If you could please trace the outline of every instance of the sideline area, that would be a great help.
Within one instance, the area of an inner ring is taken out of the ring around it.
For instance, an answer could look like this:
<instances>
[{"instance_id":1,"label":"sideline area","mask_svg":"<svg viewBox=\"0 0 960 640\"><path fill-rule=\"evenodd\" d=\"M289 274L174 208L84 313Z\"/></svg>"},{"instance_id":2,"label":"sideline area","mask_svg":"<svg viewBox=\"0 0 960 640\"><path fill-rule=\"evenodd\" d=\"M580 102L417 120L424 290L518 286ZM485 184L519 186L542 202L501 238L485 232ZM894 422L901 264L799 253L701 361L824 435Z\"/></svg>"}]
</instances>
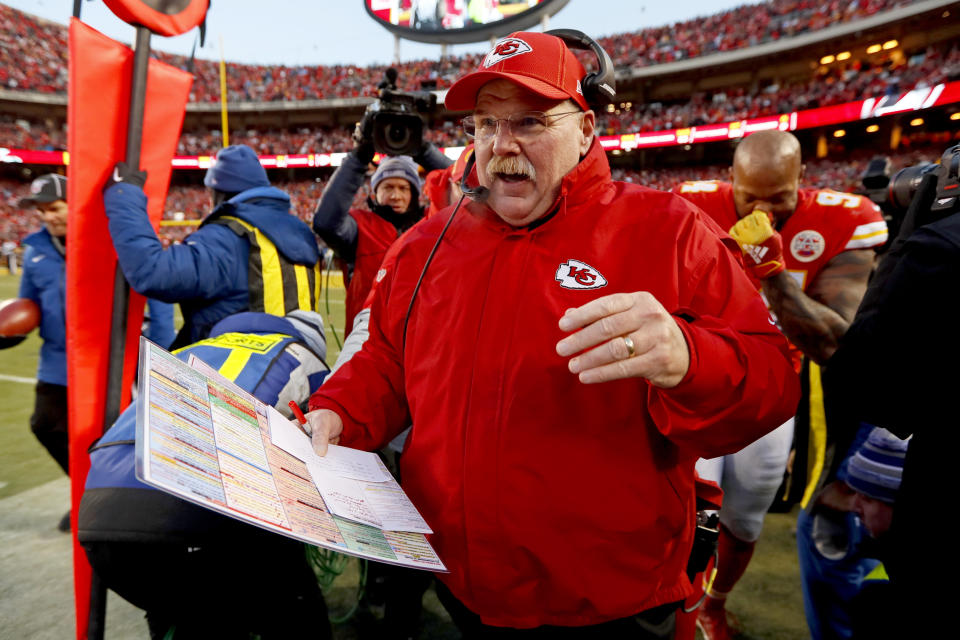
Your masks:
<instances>
[{"instance_id":1,"label":"sideline area","mask_svg":"<svg viewBox=\"0 0 960 640\"><path fill-rule=\"evenodd\" d=\"M3 567L0 577L0 618L3 622L1 635L8 638L29 638L33 640L62 640L74 637L74 621L71 537L57 530L56 525L69 503L69 480L63 477L0 500L0 563ZM106 636L112 640L141 640L150 636L142 612L111 592L108 597Z\"/></svg>"}]
</instances>

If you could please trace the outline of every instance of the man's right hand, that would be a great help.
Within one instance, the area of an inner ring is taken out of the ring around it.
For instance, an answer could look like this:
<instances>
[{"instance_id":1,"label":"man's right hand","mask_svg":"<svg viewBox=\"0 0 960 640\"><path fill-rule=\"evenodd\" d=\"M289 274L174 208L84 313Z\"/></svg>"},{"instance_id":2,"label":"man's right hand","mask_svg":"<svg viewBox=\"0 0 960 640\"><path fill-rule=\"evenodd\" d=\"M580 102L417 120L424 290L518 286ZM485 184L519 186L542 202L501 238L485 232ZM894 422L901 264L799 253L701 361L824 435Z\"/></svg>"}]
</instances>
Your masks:
<instances>
[{"instance_id":1,"label":"man's right hand","mask_svg":"<svg viewBox=\"0 0 960 640\"><path fill-rule=\"evenodd\" d=\"M785 271L782 241L780 234L774 229L769 214L760 210L756 210L750 214L739 220L728 232L741 248L748 269L758 280L764 280Z\"/></svg>"},{"instance_id":2,"label":"man's right hand","mask_svg":"<svg viewBox=\"0 0 960 640\"><path fill-rule=\"evenodd\" d=\"M354 142L353 154L365 164L371 163L375 154L375 149L373 143L373 123L372 114L365 113L360 122L358 122L352 135Z\"/></svg>"},{"instance_id":3,"label":"man's right hand","mask_svg":"<svg viewBox=\"0 0 960 640\"><path fill-rule=\"evenodd\" d=\"M314 451L320 456L326 455L328 444L338 444L343 428L343 423L341 419L335 412L325 409L319 409L306 414L306 418L312 434L311 440Z\"/></svg>"}]
</instances>

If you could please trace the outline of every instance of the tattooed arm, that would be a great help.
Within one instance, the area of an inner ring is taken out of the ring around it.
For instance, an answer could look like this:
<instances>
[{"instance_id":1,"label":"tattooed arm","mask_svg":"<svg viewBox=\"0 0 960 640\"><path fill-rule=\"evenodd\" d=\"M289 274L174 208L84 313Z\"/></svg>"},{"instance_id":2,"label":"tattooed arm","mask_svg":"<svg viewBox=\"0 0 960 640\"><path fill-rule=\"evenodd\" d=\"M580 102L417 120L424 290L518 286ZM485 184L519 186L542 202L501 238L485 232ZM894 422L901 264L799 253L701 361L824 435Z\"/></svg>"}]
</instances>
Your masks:
<instances>
[{"instance_id":1,"label":"tattooed arm","mask_svg":"<svg viewBox=\"0 0 960 640\"><path fill-rule=\"evenodd\" d=\"M784 333L804 354L819 364L825 363L836 350L839 340L847 330L865 293L870 273L874 264L874 252L870 249L844 251L833 258L804 292L793 278L784 272L763 281L763 292Z\"/></svg>"}]
</instances>

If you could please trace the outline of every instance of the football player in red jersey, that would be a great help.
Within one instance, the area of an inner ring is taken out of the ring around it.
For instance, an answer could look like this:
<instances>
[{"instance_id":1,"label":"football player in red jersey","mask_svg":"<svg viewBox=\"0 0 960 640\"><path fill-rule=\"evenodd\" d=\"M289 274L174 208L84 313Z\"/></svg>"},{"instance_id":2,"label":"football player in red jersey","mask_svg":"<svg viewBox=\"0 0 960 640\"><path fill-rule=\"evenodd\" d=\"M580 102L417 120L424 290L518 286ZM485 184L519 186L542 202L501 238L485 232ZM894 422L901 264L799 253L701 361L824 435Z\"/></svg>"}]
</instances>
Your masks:
<instances>
[{"instance_id":1,"label":"football player in red jersey","mask_svg":"<svg viewBox=\"0 0 960 640\"><path fill-rule=\"evenodd\" d=\"M735 151L730 183L715 181L685 182L672 190L699 206L739 243L748 273L760 289L780 327L794 347L794 360L799 372L802 355L820 365L830 358L848 327L865 292L875 257L874 249L887 241L887 229L878 208L864 197L823 189L799 188L803 172L800 144L792 134L775 130L759 132L744 139ZM698 462L700 476L719 482L725 491L721 520L718 572L698 613L698 623L708 640L732 638L726 619L725 598L745 571L761 531L763 519L781 483L793 437L792 420L735 454Z\"/></svg>"}]
</instances>

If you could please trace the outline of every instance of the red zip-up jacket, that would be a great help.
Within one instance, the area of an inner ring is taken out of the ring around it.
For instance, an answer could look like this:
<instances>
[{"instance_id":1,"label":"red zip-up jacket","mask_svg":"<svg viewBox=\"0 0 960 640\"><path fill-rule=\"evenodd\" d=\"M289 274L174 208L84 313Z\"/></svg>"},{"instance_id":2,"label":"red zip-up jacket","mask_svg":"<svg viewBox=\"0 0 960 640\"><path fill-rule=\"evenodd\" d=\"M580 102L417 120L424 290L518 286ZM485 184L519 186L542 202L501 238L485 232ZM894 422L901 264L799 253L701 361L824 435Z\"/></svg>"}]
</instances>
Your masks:
<instances>
[{"instance_id":1,"label":"red zip-up jacket","mask_svg":"<svg viewBox=\"0 0 960 640\"><path fill-rule=\"evenodd\" d=\"M595 142L587 156L564 178L554 215L534 228L511 228L483 205L473 204L458 212L425 275L411 312L405 345L403 327L411 295L450 209L418 224L403 238L395 266L377 286L368 343L312 396L309 407L334 409L345 423L341 444L371 450L382 446L408 424L415 425L401 459L402 484L436 533L430 539L452 573L439 576L457 598L489 624L525 628L546 624L571 626L597 624L685 598L692 591L684 573L694 533L694 461L737 451L795 414L800 385L786 354L787 347L739 262L738 250L693 206L675 195L613 181L602 148ZM690 347L690 371L677 387L667 390L637 379L582 385L554 349L564 335L557 324L564 311L606 294L649 290L677 319Z\"/></svg>"},{"instance_id":2,"label":"red zip-up jacket","mask_svg":"<svg viewBox=\"0 0 960 640\"><path fill-rule=\"evenodd\" d=\"M349 213L356 221L358 226L357 243L353 271L347 285L345 303L345 335L349 335L356 315L363 307L384 256L389 248L397 239L400 234L394 225L369 210L353 209Z\"/></svg>"}]
</instances>

